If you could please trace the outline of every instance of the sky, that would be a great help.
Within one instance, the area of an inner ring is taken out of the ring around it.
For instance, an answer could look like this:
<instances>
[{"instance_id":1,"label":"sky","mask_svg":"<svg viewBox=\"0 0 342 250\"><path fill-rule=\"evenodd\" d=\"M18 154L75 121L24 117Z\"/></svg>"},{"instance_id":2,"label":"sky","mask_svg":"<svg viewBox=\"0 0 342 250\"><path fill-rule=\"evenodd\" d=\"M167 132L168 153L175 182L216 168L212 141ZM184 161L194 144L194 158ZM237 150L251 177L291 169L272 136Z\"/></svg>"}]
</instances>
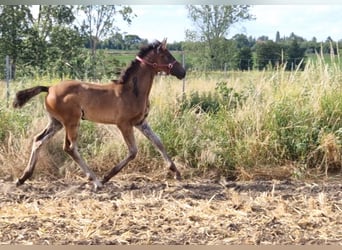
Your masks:
<instances>
[{"instance_id":1,"label":"sky","mask_svg":"<svg viewBox=\"0 0 342 250\"><path fill-rule=\"evenodd\" d=\"M249 12L254 15L256 19L252 21L246 21L233 25L228 34L228 38L240 33L257 38L261 36L267 36L271 39L275 40L276 32L279 30L281 37L288 36L293 32L297 35L309 40L316 36L318 42L325 41L329 35L335 41L342 39L342 4L322 5L252 5ZM130 26L119 20L117 25L122 33L138 35L140 38L147 39L151 42L156 39L161 40L166 37L169 42L181 41L185 41L185 29L192 29L192 24L188 17L185 5L131 5L133 11L136 15Z\"/></svg>"}]
</instances>

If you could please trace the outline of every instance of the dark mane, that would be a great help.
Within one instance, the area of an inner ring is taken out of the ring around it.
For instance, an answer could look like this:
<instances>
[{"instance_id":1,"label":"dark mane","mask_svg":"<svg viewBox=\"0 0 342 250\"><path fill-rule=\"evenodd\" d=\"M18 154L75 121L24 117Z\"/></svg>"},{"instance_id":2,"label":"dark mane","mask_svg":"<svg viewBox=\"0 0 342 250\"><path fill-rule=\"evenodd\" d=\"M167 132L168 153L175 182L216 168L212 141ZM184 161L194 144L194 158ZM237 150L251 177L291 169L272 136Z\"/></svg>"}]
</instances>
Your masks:
<instances>
[{"instance_id":1,"label":"dark mane","mask_svg":"<svg viewBox=\"0 0 342 250\"><path fill-rule=\"evenodd\" d=\"M140 50L137 55L142 58L151 51L151 50L156 48L161 45L161 42L157 41L154 41L154 42L147 45L141 47Z\"/></svg>"},{"instance_id":2,"label":"dark mane","mask_svg":"<svg viewBox=\"0 0 342 250\"><path fill-rule=\"evenodd\" d=\"M124 70L122 71L118 80L113 82L121 84L123 84L127 81L129 77L136 68L137 65L139 65L139 62L135 59L133 60L132 60L130 65ZM161 42L158 41L154 41L154 42L147 45L141 47L140 50L137 55L138 56L141 58L145 57L150 51L156 48L161 45Z\"/></svg>"}]
</instances>

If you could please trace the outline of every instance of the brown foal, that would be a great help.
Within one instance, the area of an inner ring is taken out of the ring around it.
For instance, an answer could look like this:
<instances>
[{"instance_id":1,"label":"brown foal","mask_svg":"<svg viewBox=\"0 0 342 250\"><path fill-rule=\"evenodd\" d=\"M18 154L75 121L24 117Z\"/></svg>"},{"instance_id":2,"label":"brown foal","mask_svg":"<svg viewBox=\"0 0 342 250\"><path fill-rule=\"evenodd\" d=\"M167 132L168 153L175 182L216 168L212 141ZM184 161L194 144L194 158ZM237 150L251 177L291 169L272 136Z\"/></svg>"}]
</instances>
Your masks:
<instances>
[{"instance_id":1,"label":"brown foal","mask_svg":"<svg viewBox=\"0 0 342 250\"><path fill-rule=\"evenodd\" d=\"M174 163L168 155L161 141L151 128L146 120L149 110L149 96L154 78L158 72L164 72L175 76L179 79L184 79L186 72L182 66L170 53L166 47L166 38L161 42L157 41L146 46L141 49L129 67L123 72L118 80L114 80L109 84L101 85L72 80L64 81L51 87L39 86L17 92L13 105L16 109L21 107L33 97L42 92L47 92L45 100L45 107L49 114L50 121L45 129L34 138L31 155L27 166L15 184L20 185L31 177L38 159L38 153L42 145L46 143L53 135L64 127L65 131L64 150L81 167L88 179L93 181L96 190L100 188L132 160L137 156L137 148L133 131L134 126L147 137L159 151L167 163L170 170L174 172L175 178L180 180L181 176ZM111 169L103 179L99 180L80 155L77 146L77 137L81 118L87 120L99 123L116 124L121 132L129 151L128 156Z\"/></svg>"}]
</instances>

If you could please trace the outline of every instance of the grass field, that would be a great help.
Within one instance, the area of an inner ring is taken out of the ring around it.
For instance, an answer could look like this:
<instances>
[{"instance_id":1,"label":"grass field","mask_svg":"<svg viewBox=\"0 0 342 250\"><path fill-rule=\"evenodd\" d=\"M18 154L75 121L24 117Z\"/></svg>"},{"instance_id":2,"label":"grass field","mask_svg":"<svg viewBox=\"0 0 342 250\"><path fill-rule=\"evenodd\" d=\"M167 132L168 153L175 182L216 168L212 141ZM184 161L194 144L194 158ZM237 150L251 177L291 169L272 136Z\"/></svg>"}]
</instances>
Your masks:
<instances>
[{"instance_id":1,"label":"grass field","mask_svg":"<svg viewBox=\"0 0 342 250\"><path fill-rule=\"evenodd\" d=\"M165 144L170 154L181 164L192 169L197 173L214 172L237 179L244 180L262 177L277 178L299 178L341 170L341 131L342 100L340 68L335 64L325 64L319 57L315 62L309 61L304 71L287 72L282 69L267 71L233 72L213 72L209 73L197 72L189 72L185 82L170 77L160 76L156 78L151 94L152 109L148 119L153 128ZM43 94L20 110L14 110L6 104L6 89L2 83L0 134L3 167L0 174L16 175L18 170L14 166L23 166L29 153L32 137L45 127L47 120L43 106ZM110 167L108 163L117 162L125 156L126 149L118 132L114 126L95 124L85 121L81 125L79 147L82 153L100 175ZM75 169L69 167L70 161L61 150L63 134L61 133L50 142L43 157L42 170L52 171L57 169L63 175ZM161 159L148 142L137 133L140 153L134 164L140 165L162 165ZM10 87L11 99L16 90L35 85L50 85L58 83L59 79L38 78L36 79L23 79L18 82L12 82Z\"/></svg>"},{"instance_id":2,"label":"grass field","mask_svg":"<svg viewBox=\"0 0 342 250\"><path fill-rule=\"evenodd\" d=\"M184 178L182 182L176 182L168 177L161 158L151 145L140 134L136 133L139 150L138 157L96 194L87 183L81 172L62 150L63 132L56 135L41 152L41 160L32 179L17 189L13 183L27 163L31 148L32 137L45 127L47 120L43 107L43 94L18 111L6 106L6 90L1 83L0 124L0 212L3 222L0 226L0 238L2 243L40 244L342 244L341 222L342 200L341 172L342 100L342 78L340 66L318 59L307 63L304 71L286 72L282 68L268 71L234 72L188 72L183 93L183 82L166 76L159 76L155 80L151 95L152 108L148 119L152 127L161 138ZM96 173L100 176L126 155L127 151L120 135L114 126L95 124L85 121L81 125L79 144L80 152ZM44 78L24 79L11 83L11 98L18 89L37 85L57 84L59 80Z\"/></svg>"}]
</instances>

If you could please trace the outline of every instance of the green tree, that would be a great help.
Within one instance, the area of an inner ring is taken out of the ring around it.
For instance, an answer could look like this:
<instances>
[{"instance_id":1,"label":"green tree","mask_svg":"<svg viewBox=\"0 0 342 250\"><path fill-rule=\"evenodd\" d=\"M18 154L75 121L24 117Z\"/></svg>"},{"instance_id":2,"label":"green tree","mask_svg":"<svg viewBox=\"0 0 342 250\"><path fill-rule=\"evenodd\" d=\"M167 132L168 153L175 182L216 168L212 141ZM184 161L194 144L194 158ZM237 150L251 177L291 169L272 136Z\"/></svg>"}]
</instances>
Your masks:
<instances>
[{"instance_id":1,"label":"green tree","mask_svg":"<svg viewBox=\"0 0 342 250\"><path fill-rule=\"evenodd\" d=\"M328 36L326 40L323 44L323 52L324 54L337 55L337 49L336 44L330 36Z\"/></svg>"},{"instance_id":2,"label":"green tree","mask_svg":"<svg viewBox=\"0 0 342 250\"><path fill-rule=\"evenodd\" d=\"M296 68L300 65L300 69L304 69L305 64L301 61L305 59L305 48L301 48L299 43L298 43L297 39L293 39L290 44L286 49L286 62L287 60L286 69L288 70L292 70Z\"/></svg>"},{"instance_id":3,"label":"green tree","mask_svg":"<svg viewBox=\"0 0 342 250\"><path fill-rule=\"evenodd\" d=\"M290 41L290 42L294 40L298 41L296 42L300 42L300 43L305 41L306 40L302 37L297 35L292 32L291 33L289 37L284 40L289 41Z\"/></svg>"},{"instance_id":4,"label":"green tree","mask_svg":"<svg viewBox=\"0 0 342 250\"><path fill-rule=\"evenodd\" d=\"M62 79L66 75L73 78L84 78L87 71L91 70L85 66L84 63L87 59L83 54L85 38L81 36L77 28L74 28L62 26L54 26L50 35L49 47L47 51L48 58L47 63L52 74L55 73Z\"/></svg>"},{"instance_id":5,"label":"green tree","mask_svg":"<svg viewBox=\"0 0 342 250\"><path fill-rule=\"evenodd\" d=\"M12 70L12 77L14 78L16 74L16 70L17 64L21 54L25 47L24 40L27 35L32 24L33 18L30 11L29 6L21 5L0 5L0 54L3 59L7 55L11 56Z\"/></svg>"},{"instance_id":6,"label":"green tree","mask_svg":"<svg viewBox=\"0 0 342 250\"><path fill-rule=\"evenodd\" d=\"M74 22L75 18L74 11L73 13L74 6L69 5L40 5L39 8L38 17L36 21L34 26L38 32L40 38L45 41L51 33L54 27L59 26L66 26L70 25Z\"/></svg>"},{"instance_id":7,"label":"green tree","mask_svg":"<svg viewBox=\"0 0 342 250\"><path fill-rule=\"evenodd\" d=\"M122 17L124 21L126 21L130 24L134 15L132 11L131 7L126 6L104 5L83 5L78 7L78 10L83 12L85 16L81 26L83 32L89 39L91 51L91 60L90 64L94 67L90 75L91 78L97 78L101 77L97 75L97 67L98 61L96 57L96 52L97 46L101 40L109 36L114 34L115 31L118 31L118 27L115 26L115 22L118 15Z\"/></svg>"},{"instance_id":8,"label":"green tree","mask_svg":"<svg viewBox=\"0 0 342 250\"><path fill-rule=\"evenodd\" d=\"M80 36L76 28L73 24L74 20L76 19L74 13L74 7L65 5L39 5L38 16L33 22L32 28L29 31L25 39L25 49L23 52L24 61L33 67L36 67L43 71L50 69L56 65L52 65L58 58L69 57L76 52L76 47L80 45L77 41Z\"/></svg>"},{"instance_id":9,"label":"green tree","mask_svg":"<svg viewBox=\"0 0 342 250\"><path fill-rule=\"evenodd\" d=\"M102 48L112 49L116 49L120 50L124 49L124 39L122 34L118 32L117 32L111 36L103 41L101 47Z\"/></svg>"},{"instance_id":10,"label":"green tree","mask_svg":"<svg viewBox=\"0 0 342 250\"><path fill-rule=\"evenodd\" d=\"M311 54L318 53L320 50L320 45L317 41L317 39L318 38L314 37L309 41L306 41L302 43L302 47L306 49L306 53Z\"/></svg>"},{"instance_id":11,"label":"green tree","mask_svg":"<svg viewBox=\"0 0 342 250\"><path fill-rule=\"evenodd\" d=\"M73 24L75 17L73 11L73 6L59 5L54 6L50 5L39 6L37 18L34 18L31 13L31 6L21 5L14 5L12 6L0 6L1 13L0 16L1 35L0 42L1 52L10 56L12 60L12 72L13 76L24 74L32 74L32 72L40 72L45 73L47 69L55 72L59 60L69 60L71 56L77 55L76 45L83 45L79 42L79 33Z\"/></svg>"},{"instance_id":12,"label":"green tree","mask_svg":"<svg viewBox=\"0 0 342 250\"><path fill-rule=\"evenodd\" d=\"M239 61L238 68L241 70L249 70L253 68L253 62L252 51L250 47L243 47L238 50L238 52L237 57Z\"/></svg>"},{"instance_id":13,"label":"green tree","mask_svg":"<svg viewBox=\"0 0 342 250\"><path fill-rule=\"evenodd\" d=\"M193 38L198 38L205 43L208 48L209 55L207 57L210 61L214 68L220 68L222 63L222 51L217 48L222 48L223 43L225 37L228 33L231 26L236 23L245 20L250 20L254 18L249 14L249 5L188 5L186 7L188 11L188 16L193 23L195 28L194 33L188 32L188 34L193 34Z\"/></svg>"},{"instance_id":14,"label":"green tree","mask_svg":"<svg viewBox=\"0 0 342 250\"><path fill-rule=\"evenodd\" d=\"M237 34L232 37L232 39L237 42L237 47L240 49L246 47L251 47L250 41L249 40L246 35L242 34Z\"/></svg>"},{"instance_id":15,"label":"green tree","mask_svg":"<svg viewBox=\"0 0 342 250\"><path fill-rule=\"evenodd\" d=\"M204 57L208 54L204 50L206 49L206 44L205 46L204 42L198 41L192 41L186 40L183 44L183 50L185 51L186 61L185 59L186 67L187 69L198 70L205 70L209 67L208 63L209 59Z\"/></svg>"},{"instance_id":16,"label":"green tree","mask_svg":"<svg viewBox=\"0 0 342 250\"><path fill-rule=\"evenodd\" d=\"M280 34L280 33L278 30L276 34L275 42L278 43L281 41Z\"/></svg>"},{"instance_id":17,"label":"green tree","mask_svg":"<svg viewBox=\"0 0 342 250\"><path fill-rule=\"evenodd\" d=\"M180 51L183 49L183 42L174 42L172 43L168 43L168 48L169 50Z\"/></svg>"},{"instance_id":18,"label":"green tree","mask_svg":"<svg viewBox=\"0 0 342 250\"><path fill-rule=\"evenodd\" d=\"M118 15L122 16L123 20L130 24L134 15L132 11L131 7L126 6L120 7L113 5L83 5L78 7L78 10L83 12L85 14L85 18L82 23L82 28L89 38L91 50L93 55L97 54L96 53L97 44L103 39L109 35L113 35L114 31L118 31L118 27L115 26L115 22Z\"/></svg>"},{"instance_id":19,"label":"green tree","mask_svg":"<svg viewBox=\"0 0 342 250\"><path fill-rule=\"evenodd\" d=\"M280 44L276 43L271 40L267 40L269 41L261 41L257 42L255 51L256 55L256 63L259 70L263 69L269 65L273 66L274 67L282 63L282 48Z\"/></svg>"},{"instance_id":20,"label":"green tree","mask_svg":"<svg viewBox=\"0 0 342 250\"><path fill-rule=\"evenodd\" d=\"M134 49L138 49L140 45L145 41L138 36L136 35L127 35L124 37L124 41L125 49L131 50ZM145 42L146 44L146 41Z\"/></svg>"},{"instance_id":21,"label":"green tree","mask_svg":"<svg viewBox=\"0 0 342 250\"><path fill-rule=\"evenodd\" d=\"M236 69L238 66L238 60L239 62L237 45L235 41L231 39L220 38L215 41L216 46L215 49L220 53L215 53L215 55L211 54L211 60L212 64L211 65L212 69L218 69L222 70L224 69L229 70Z\"/></svg>"},{"instance_id":22,"label":"green tree","mask_svg":"<svg viewBox=\"0 0 342 250\"><path fill-rule=\"evenodd\" d=\"M269 41L269 37L267 36L263 35L259 37L258 36L257 41L262 42Z\"/></svg>"}]
</instances>

